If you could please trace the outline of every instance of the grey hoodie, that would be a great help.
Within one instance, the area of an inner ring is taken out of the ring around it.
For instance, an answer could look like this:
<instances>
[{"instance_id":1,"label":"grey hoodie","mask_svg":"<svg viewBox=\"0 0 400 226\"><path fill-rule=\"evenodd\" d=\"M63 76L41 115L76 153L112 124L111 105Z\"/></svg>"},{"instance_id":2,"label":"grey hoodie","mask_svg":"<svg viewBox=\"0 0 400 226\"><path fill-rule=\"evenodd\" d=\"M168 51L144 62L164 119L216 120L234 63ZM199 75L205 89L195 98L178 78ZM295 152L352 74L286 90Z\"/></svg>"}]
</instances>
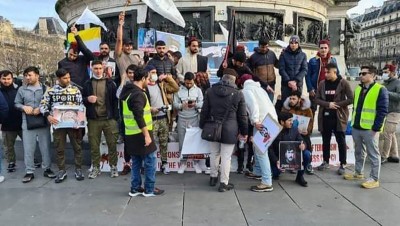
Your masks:
<instances>
[{"instance_id":1,"label":"grey hoodie","mask_svg":"<svg viewBox=\"0 0 400 226\"><path fill-rule=\"evenodd\" d=\"M199 114L199 109L201 109L203 105L203 95L201 89L199 88L195 85L188 90L186 86L182 85L177 93L174 94L173 108L178 110L178 116L181 118L190 118L197 117ZM183 102L189 101L190 100L191 100L197 103L196 104L195 108L187 109L183 109L182 106Z\"/></svg>"}]
</instances>

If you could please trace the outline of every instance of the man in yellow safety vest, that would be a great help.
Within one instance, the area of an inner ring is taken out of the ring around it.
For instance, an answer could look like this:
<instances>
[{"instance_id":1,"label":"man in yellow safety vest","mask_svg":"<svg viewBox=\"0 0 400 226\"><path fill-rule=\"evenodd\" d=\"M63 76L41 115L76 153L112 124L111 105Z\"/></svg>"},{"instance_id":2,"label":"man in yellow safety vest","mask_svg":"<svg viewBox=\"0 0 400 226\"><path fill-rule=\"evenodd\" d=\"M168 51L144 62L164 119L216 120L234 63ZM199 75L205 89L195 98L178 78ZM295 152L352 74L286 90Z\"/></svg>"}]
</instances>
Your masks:
<instances>
[{"instance_id":1,"label":"man in yellow safety vest","mask_svg":"<svg viewBox=\"0 0 400 226\"><path fill-rule=\"evenodd\" d=\"M387 89L383 86L375 82L377 71L376 67L372 66L363 66L360 73L359 73L361 84L355 88L352 119L352 136L354 141L355 155L355 170L354 174L345 174L344 177L347 180L360 180L364 179L363 171L365 160L365 156L364 145L371 164L371 170L369 178L361 184L362 187L367 188L375 188L379 187L379 179L381 160L380 153L378 147L379 133L382 132L385 119L388 112L388 104L389 102Z\"/></svg>"}]
</instances>

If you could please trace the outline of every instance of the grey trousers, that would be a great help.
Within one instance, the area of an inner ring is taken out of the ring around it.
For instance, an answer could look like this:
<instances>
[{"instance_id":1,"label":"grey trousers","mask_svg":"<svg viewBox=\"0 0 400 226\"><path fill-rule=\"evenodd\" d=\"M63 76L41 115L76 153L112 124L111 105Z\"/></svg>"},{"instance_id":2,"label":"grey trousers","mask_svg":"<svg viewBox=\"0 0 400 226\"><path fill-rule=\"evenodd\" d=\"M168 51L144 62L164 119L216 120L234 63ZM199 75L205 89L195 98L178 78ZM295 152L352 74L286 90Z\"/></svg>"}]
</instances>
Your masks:
<instances>
[{"instance_id":1,"label":"grey trousers","mask_svg":"<svg viewBox=\"0 0 400 226\"><path fill-rule=\"evenodd\" d=\"M231 165L231 158L235 145L236 144L226 144L215 142L210 142L210 161L211 171L210 176L213 177L218 177L218 166L220 166L220 183L228 184Z\"/></svg>"},{"instance_id":2,"label":"grey trousers","mask_svg":"<svg viewBox=\"0 0 400 226\"><path fill-rule=\"evenodd\" d=\"M354 143L355 149L355 169L356 173L362 174L364 169L365 162L366 152L371 163L371 168L370 177L378 182L379 179L381 163L381 156L378 147L379 137L379 133L375 133L371 130L360 130L353 128L352 131L352 135Z\"/></svg>"},{"instance_id":3,"label":"grey trousers","mask_svg":"<svg viewBox=\"0 0 400 226\"><path fill-rule=\"evenodd\" d=\"M50 128L48 127L41 128L30 130L25 129L23 125L23 131L22 129L23 137L24 159L26 169L26 173L34 173L35 169L34 164L34 155L36 148L36 143L38 142L42 158L42 168L47 169L51 167L50 150L50 138L51 140L50 132Z\"/></svg>"}]
</instances>

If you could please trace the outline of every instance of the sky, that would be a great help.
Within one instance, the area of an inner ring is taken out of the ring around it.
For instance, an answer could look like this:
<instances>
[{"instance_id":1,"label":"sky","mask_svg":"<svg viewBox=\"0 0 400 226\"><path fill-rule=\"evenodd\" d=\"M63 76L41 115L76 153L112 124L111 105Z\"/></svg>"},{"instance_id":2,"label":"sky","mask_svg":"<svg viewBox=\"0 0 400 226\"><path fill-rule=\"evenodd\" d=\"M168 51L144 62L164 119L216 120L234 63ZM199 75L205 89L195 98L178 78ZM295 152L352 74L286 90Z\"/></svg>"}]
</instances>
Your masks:
<instances>
[{"instance_id":1,"label":"sky","mask_svg":"<svg viewBox=\"0 0 400 226\"><path fill-rule=\"evenodd\" d=\"M33 29L37 22L39 17L54 17L59 18L56 12L54 7L57 0L0 0L0 15L8 19L13 23L14 27L21 28ZM353 13L357 13L362 14L366 8L373 6L378 6L382 5L384 0L361 0L358 5L358 6L351 9L347 12L348 14ZM60 20L60 24L66 29L66 24Z\"/></svg>"}]
</instances>

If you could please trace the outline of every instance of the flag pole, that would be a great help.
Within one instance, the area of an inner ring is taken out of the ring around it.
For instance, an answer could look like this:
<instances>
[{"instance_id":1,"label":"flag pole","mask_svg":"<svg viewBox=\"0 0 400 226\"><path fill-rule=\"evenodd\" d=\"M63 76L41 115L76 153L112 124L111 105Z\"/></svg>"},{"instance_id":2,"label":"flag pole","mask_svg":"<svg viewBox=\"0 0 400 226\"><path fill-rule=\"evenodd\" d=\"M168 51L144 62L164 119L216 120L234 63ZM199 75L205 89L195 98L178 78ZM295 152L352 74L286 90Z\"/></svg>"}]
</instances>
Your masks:
<instances>
[{"instance_id":1,"label":"flag pole","mask_svg":"<svg viewBox=\"0 0 400 226\"><path fill-rule=\"evenodd\" d=\"M122 12L125 12L128 5L129 6L131 4L131 0L127 0L124 5Z\"/></svg>"},{"instance_id":2,"label":"flag pole","mask_svg":"<svg viewBox=\"0 0 400 226\"><path fill-rule=\"evenodd\" d=\"M231 23L232 23L230 27L230 32L228 36L228 40L226 48L226 50L223 62L223 68L227 68L228 64L227 59L228 61L228 56L230 51L230 47L229 43L233 34L234 35L235 35L234 32L231 32L235 29L232 29L232 26L235 26L235 19L234 21L235 15L235 10L232 10L232 14ZM235 39L233 39L231 40L235 41Z\"/></svg>"}]
</instances>

